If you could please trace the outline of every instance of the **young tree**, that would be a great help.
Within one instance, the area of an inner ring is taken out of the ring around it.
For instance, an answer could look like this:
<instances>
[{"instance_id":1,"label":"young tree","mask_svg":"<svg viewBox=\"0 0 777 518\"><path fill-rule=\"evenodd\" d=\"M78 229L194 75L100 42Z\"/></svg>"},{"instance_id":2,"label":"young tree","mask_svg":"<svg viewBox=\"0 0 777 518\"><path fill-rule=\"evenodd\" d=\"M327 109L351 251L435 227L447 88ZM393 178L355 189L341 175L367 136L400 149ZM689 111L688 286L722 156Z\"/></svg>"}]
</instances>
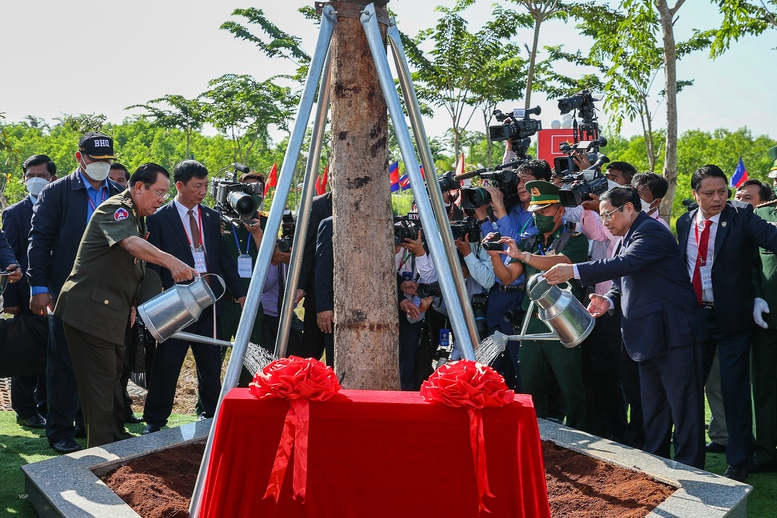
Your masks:
<instances>
[{"instance_id":1,"label":"young tree","mask_svg":"<svg viewBox=\"0 0 777 518\"><path fill-rule=\"evenodd\" d=\"M724 17L721 27L717 30L712 32L714 39L711 46L711 54L713 58L720 56L730 45L732 41L736 41L744 35L759 35L769 29L777 29L777 0L761 0L754 2L743 0L716 0Z\"/></svg>"},{"instance_id":2,"label":"young tree","mask_svg":"<svg viewBox=\"0 0 777 518\"><path fill-rule=\"evenodd\" d=\"M246 161L254 146L258 144L264 149L269 144L269 126L274 125L283 130L287 130L287 122L292 117L296 104L296 96L292 94L290 88L277 85L275 77L259 82L249 75L226 74L209 82L210 89L202 94L202 98L209 101L206 109L207 121L230 138L233 144L234 161Z\"/></svg>"}]
</instances>

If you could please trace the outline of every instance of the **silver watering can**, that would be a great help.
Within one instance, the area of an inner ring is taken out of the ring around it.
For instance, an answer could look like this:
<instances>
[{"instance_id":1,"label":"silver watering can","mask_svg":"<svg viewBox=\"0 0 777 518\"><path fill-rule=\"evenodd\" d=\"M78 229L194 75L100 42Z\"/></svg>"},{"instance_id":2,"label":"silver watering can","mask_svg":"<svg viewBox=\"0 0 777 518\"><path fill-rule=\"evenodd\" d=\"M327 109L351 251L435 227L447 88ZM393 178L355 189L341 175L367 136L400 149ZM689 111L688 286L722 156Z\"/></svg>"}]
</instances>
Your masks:
<instances>
[{"instance_id":1,"label":"silver watering can","mask_svg":"<svg viewBox=\"0 0 777 518\"><path fill-rule=\"evenodd\" d=\"M152 336L160 343L170 338L179 331L198 319L203 310L214 304L224 293L226 289L224 281L220 276L213 274L204 274L189 284L176 284L142 304L138 306L138 314ZM203 278L207 276L214 276L220 283L223 290L220 296L216 297Z\"/></svg>"},{"instance_id":2,"label":"silver watering can","mask_svg":"<svg viewBox=\"0 0 777 518\"><path fill-rule=\"evenodd\" d=\"M593 317L573 294L567 289L562 289L555 285L550 285L539 273L530 279L527 290L531 299L539 308L538 317L551 328L566 347L571 348L577 346L590 334L594 327L596 321Z\"/></svg>"}]
</instances>

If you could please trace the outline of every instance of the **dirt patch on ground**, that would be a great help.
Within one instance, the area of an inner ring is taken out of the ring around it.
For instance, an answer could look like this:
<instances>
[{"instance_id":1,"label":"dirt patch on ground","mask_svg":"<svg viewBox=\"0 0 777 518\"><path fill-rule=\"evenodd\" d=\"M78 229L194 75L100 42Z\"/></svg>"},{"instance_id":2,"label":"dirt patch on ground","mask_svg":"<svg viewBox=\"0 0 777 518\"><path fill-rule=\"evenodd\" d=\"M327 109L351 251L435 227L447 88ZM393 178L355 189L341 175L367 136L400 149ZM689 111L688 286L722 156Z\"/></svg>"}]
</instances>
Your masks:
<instances>
[{"instance_id":1,"label":"dirt patch on ground","mask_svg":"<svg viewBox=\"0 0 777 518\"><path fill-rule=\"evenodd\" d=\"M546 479L552 516L557 517L636 518L645 516L675 491L674 487L659 482L641 473L609 464L558 446L549 441L543 441L542 445L545 459ZM188 507L204 448L204 443L196 443L166 450L154 455L135 459L104 477L105 483L144 518L176 518L188 516Z\"/></svg>"}]
</instances>

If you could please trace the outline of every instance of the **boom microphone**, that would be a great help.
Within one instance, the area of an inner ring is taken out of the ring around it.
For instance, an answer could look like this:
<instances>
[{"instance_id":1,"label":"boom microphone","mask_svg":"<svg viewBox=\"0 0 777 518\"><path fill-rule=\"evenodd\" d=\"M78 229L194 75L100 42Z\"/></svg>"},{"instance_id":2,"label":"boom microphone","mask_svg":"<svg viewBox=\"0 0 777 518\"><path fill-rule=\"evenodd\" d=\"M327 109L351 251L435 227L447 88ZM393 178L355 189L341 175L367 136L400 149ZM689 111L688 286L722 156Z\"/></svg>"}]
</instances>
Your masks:
<instances>
[{"instance_id":1,"label":"boom microphone","mask_svg":"<svg viewBox=\"0 0 777 518\"><path fill-rule=\"evenodd\" d=\"M240 163L232 163L231 165L234 169L243 173L249 173L251 168L247 166Z\"/></svg>"},{"instance_id":2,"label":"boom microphone","mask_svg":"<svg viewBox=\"0 0 777 518\"><path fill-rule=\"evenodd\" d=\"M481 173L478 171L473 171L471 172L467 172L459 174L454 176L454 180L459 181L460 181L471 178L476 176Z\"/></svg>"}]
</instances>

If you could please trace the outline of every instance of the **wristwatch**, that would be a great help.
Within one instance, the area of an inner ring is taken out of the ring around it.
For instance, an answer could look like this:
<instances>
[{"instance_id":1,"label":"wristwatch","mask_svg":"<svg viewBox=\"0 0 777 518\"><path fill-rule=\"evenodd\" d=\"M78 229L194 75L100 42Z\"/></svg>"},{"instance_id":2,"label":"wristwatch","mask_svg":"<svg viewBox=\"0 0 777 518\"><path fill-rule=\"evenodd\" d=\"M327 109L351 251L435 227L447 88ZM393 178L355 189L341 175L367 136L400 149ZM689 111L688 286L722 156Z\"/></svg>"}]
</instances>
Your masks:
<instances>
[{"instance_id":1,"label":"wristwatch","mask_svg":"<svg viewBox=\"0 0 777 518\"><path fill-rule=\"evenodd\" d=\"M490 218L486 217L485 218L477 220L477 223L481 225L490 220L488 219Z\"/></svg>"}]
</instances>

